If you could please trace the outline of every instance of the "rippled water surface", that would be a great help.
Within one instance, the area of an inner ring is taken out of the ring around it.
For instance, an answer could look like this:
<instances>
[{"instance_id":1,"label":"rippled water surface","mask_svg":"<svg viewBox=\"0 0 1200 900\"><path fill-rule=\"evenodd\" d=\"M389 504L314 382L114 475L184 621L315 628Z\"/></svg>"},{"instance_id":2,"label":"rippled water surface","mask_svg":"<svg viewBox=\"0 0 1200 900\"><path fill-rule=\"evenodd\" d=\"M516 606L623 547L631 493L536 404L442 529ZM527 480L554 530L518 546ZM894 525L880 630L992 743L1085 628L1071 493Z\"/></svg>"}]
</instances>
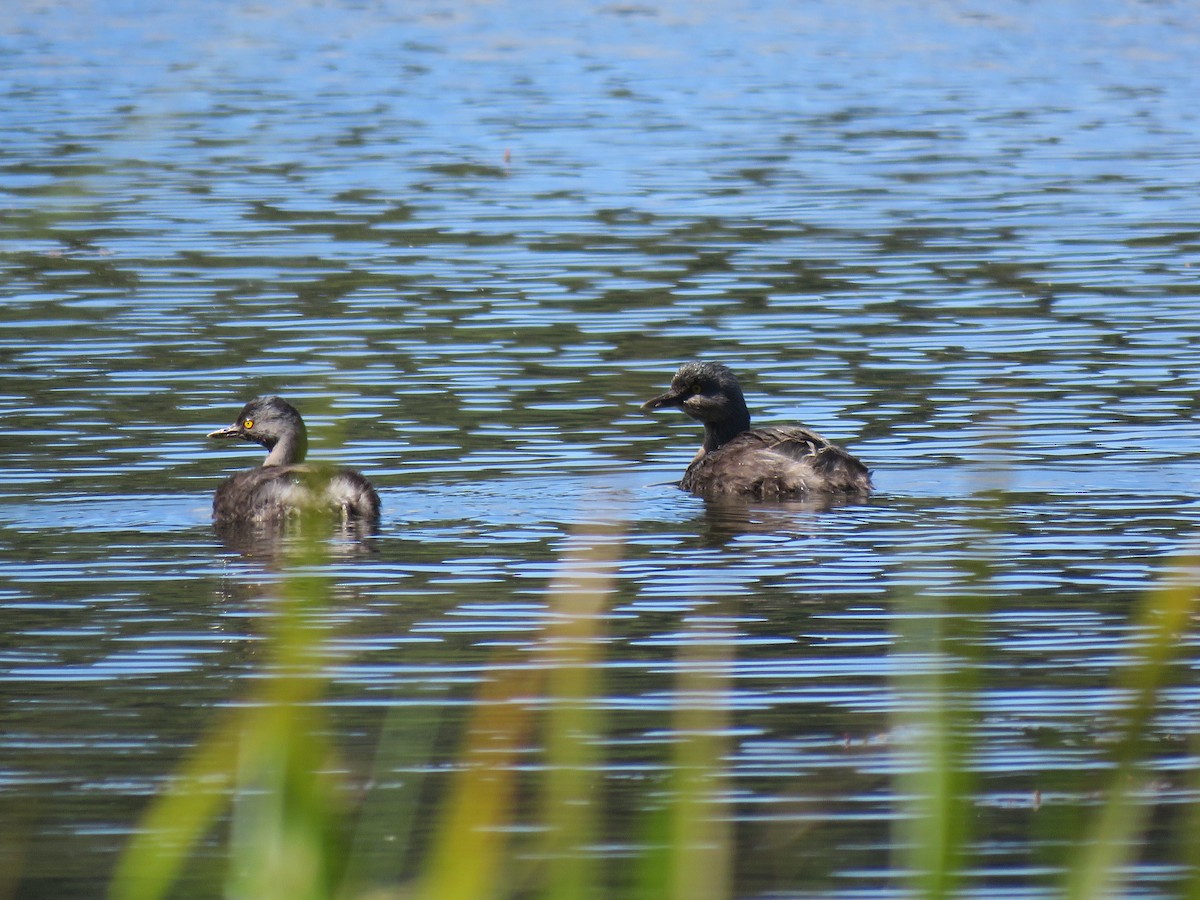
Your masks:
<instances>
[{"instance_id":1,"label":"rippled water surface","mask_svg":"<svg viewBox=\"0 0 1200 900\"><path fill-rule=\"evenodd\" d=\"M1063 824L1091 809L1106 765L1133 605L1200 525L1197 387L1200 382L1200 19L1192 3L634 3L211 3L205 6L15 0L0 13L0 566L1 806L17 846L0 874L23 896L87 896L105 881L140 812L219 708L240 702L258 677L281 582L277 560L221 545L208 522L211 493L224 475L258 460L257 449L205 441L253 394L282 393L307 416L312 456L357 466L377 484L385 507L381 532L368 548L339 546L328 564L331 720L350 781L368 784L382 729L412 715L438 724L427 756L390 774L452 770L462 719L498 659L535 661L554 614L551 585L571 547L621 538L607 563L594 666L604 837L588 853L623 860L645 815L664 802L691 670L717 684L726 777L719 807L736 846L732 893L739 896L895 896L901 889L896 775L911 767L898 676L930 663L905 637L908 622L956 621L970 636L977 687L972 890L1006 896L1052 895ZM639 413L685 358L723 360L741 374L756 422L805 421L870 463L879 492L870 502L821 511L799 504L710 506L672 486L698 446L699 428L681 415ZM1150 727L1160 826L1193 794L1200 652L1190 635ZM1180 876L1154 832L1130 885L1131 896L1169 896Z\"/></svg>"}]
</instances>

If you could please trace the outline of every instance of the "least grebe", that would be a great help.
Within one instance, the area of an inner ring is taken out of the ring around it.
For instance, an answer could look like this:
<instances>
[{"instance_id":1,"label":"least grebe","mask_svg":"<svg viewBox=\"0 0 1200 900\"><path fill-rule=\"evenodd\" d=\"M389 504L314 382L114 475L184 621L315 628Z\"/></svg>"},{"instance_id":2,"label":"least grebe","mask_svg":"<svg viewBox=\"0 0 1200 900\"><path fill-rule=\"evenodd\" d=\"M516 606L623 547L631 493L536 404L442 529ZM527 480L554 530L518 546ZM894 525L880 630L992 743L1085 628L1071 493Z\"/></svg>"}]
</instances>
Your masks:
<instances>
[{"instance_id":1,"label":"least grebe","mask_svg":"<svg viewBox=\"0 0 1200 900\"><path fill-rule=\"evenodd\" d=\"M644 411L676 406L704 425L704 443L682 477L680 487L696 494L713 497L742 496L757 499L799 498L812 495L866 495L872 487L868 468L851 454L803 425L787 425L750 429L750 415L740 386L732 371L724 365L697 361L683 364L672 379L670 390L642 405Z\"/></svg>"},{"instance_id":2,"label":"least grebe","mask_svg":"<svg viewBox=\"0 0 1200 900\"><path fill-rule=\"evenodd\" d=\"M338 513L344 522L353 521L374 525L379 519L380 505L377 493L369 481L359 473L349 469L303 464L307 451L306 427L297 410L278 396L265 396L254 399L245 405L232 425L210 433L209 438L238 438L259 444L269 451L261 467L233 474L216 491L213 506L213 518L219 523L275 521L306 509L327 508Z\"/></svg>"}]
</instances>

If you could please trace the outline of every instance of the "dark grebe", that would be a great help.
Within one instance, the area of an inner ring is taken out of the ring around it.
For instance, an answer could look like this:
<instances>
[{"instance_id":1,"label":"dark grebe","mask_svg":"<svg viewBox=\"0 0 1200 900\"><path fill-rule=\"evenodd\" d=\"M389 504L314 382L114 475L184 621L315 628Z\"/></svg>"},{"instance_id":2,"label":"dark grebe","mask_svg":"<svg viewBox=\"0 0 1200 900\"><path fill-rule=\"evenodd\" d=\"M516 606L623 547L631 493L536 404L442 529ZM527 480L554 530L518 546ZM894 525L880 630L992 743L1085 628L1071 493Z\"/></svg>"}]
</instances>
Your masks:
<instances>
[{"instance_id":1,"label":"dark grebe","mask_svg":"<svg viewBox=\"0 0 1200 900\"><path fill-rule=\"evenodd\" d=\"M269 450L262 466L235 474L222 483L214 496L213 517L215 522L228 524L277 521L305 509L327 508L338 513L344 523L353 520L373 526L378 523L380 511L378 495L368 480L358 472L349 469L302 464L307 451L306 428L297 410L276 395L255 398L245 405L232 425L210 433L209 438L238 438L259 444Z\"/></svg>"},{"instance_id":2,"label":"dark grebe","mask_svg":"<svg viewBox=\"0 0 1200 900\"><path fill-rule=\"evenodd\" d=\"M866 495L872 488L868 469L858 459L810 429L800 425L772 426L750 430L750 416L739 384L731 369L716 363L690 362L683 364L672 379L670 390L641 406L647 411L676 406L704 425L704 443L679 483L681 488L706 497L741 496L756 499L792 499L815 495Z\"/></svg>"}]
</instances>

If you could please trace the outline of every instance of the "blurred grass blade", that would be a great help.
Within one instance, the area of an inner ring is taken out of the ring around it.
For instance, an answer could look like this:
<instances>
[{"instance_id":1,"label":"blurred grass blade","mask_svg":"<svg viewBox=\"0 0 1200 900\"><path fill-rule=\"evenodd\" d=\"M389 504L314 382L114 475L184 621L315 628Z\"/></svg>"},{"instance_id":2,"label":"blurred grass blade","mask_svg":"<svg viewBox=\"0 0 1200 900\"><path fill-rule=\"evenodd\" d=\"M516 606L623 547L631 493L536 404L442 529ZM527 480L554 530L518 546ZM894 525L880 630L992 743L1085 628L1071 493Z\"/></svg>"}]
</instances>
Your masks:
<instances>
[{"instance_id":1,"label":"blurred grass blade","mask_svg":"<svg viewBox=\"0 0 1200 900\"><path fill-rule=\"evenodd\" d=\"M254 729L253 740L243 743L230 841L230 865L226 894L233 897L282 898L289 900L320 900L333 896L340 881L344 857L342 824L345 817L340 780L331 772L332 747L323 735L328 731L323 711L313 703L284 703L258 711L260 725Z\"/></svg>"},{"instance_id":2,"label":"blurred grass blade","mask_svg":"<svg viewBox=\"0 0 1200 900\"><path fill-rule=\"evenodd\" d=\"M1200 900L1200 798L1200 767L1194 767L1188 782L1191 793L1191 802L1183 814L1181 826L1175 835L1175 844L1178 849L1181 864L1185 867L1187 877L1180 895L1188 900ZM1189 749L1193 760L1200 756L1200 734L1193 734L1189 742Z\"/></svg>"},{"instance_id":3,"label":"blurred grass blade","mask_svg":"<svg viewBox=\"0 0 1200 900\"><path fill-rule=\"evenodd\" d=\"M669 766L670 778L663 806L646 815L640 837L645 848L638 860L634 896L648 900L721 900L732 895L734 839L730 811L725 804L728 757L730 650L734 638L726 631L709 623L691 625L679 652L673 716L673 755Z\"/></svg>"},{"instance_id":4,"label":"blurred grass blade","mask_svg":"<svg viewBox=\"0 0 1200 900\"><path fill-rule=\"evenodd\" d=\"M723 804L728 747L729 707L728 703L731 635L714 627L694 626L683 649L676 694L675 723L674 796L671 810L673 858L669 895L677 900L718 900L730 896L732 872L732 837L728 811Z\"/></svg>"},{"instance_id":5,"label":"blurred grass blade","mask_svg":"<svg viewBox=\"0 0 1200 900\"><path fill-rule=\"evenodd\" d=\"M338 784L327 774L331 752L325 718L318 701L325 688L325 627L315 616L326 606L328 591L323 577L314 573L328 554L321 520L303 517L299 540L292 546L268 645L271 653L262 690L202 738L177 775L151 803L120 858L109 892L117 900L150 900L166 895L201 838L212 828L235 796L232 836L229 841L226 891L234 895L297 900L330 896L339 877L342 855L337 844L341 829Z\"/></svg>"},{"instance_id":6,"label":"blurred grass blade","mask_svg":"<svg viewBox=\"0 0 1200 900\"><path fill-rule=\"evenodd\" d=\"M514 892L508 834L516 819L514 800L518 787L517 757L532 739L533 711L543 690L548 702L544 725L545 764L542 798L543 854L548 861L544 876L544 895L559 900L578 900L602 895L595 866L587 857L596 833L596 747L600 724L595 711L606 613L613 584L612 564L618 557L622 536L611 522L572 536L548 595L549 619L536 659L499 658L494 660L475 705L459 766L418 894L430 900L471 900Z\"/></svg>"},{"instance_id":7,"label":"blurred grass blade","mask_svg":"<svg viewBox=\"0 0 1200 900\"><path fill-rule=\"evenodd\" d=\"M451 787L451 795L439 825L419 895L430 900L466 900L497 896L504 881L506 829L512 822L518 775L515 761L530 732L532 715L530 699L538 691L540 674L527 660L498 659L487 673L475 703L459 767Z\"/></svg>"},{"instance_id":8,"label":"blurred grass blade","mask_svg":"<svg viewBox=\"0 0 1200 900\"><path fill-rule=\"evenodd\" d=\"M1142 763L1146 756L1146 734L1157 706L1158 695L1191 620L1197 594L1198 559L1189 557L1172 566L1177 571L1146 595L1132 632L1138 644L1129 651L1129 663L1118 672L1118 683L1129 700L1120 715L1119 738L1113 756L1115 765L1102 807L1069 866L1064 894L1068 900L1095 900L1124 896L1123 881L1150 813L1151 801L1146 798L1147 777Z\"/></svg>"},{"instance_id":9,"label":"blurred grass blade","mask_svg":"<svg viewBox=\"0 0 1200 900\"><path fill-rule=\"evenodd\" d=\"M120 858L110 888L110 897L119 900L163 897L180 873L192 849L209 829L228 801L233 782L240 726L236 719L231 718L207 736L187 761L167 790L158 796L142 819Z\"/></svg>"},{"instance_id":10,"label":"blurred grass blade","mask_svg":"<svg viewBox=\"0 0 1200 900\"><path fill-rule=\"evenodd\" d=\"M974 780L967 767L967 756L970 749L974 669L961 641L954 641L945 633L949 623L956 620L936 601L913 597L905 604L896 655L897 668L896 683L897 704L893 730L910 744L913 756L896 779L896 792L905 808L897 824L897 848L904 858L903 868L917 897L929 898L952 897L961 881L970 834L970 797Z\"/></svg>"},{"instance_id":11,"label":"blurred grass blade","mask_svg":"<svg viewBox=\"0 0 1200 900\"><path fill-rule=\"evenodd\" d=\"M597 838L597 775L600 765L597 748L602 724L596 701L603 693L601 666L610 596L614 589L613 566L618 559L623 537L615 524L572 538L549 594L550 619L541 647L546 669L546 691L549 705L544 725L546 753L542 817L546 828L543 854L548 861L543 895L554 900L582 900L600 895L598 873L591 849Z\"/></svg>"}]
</instances>

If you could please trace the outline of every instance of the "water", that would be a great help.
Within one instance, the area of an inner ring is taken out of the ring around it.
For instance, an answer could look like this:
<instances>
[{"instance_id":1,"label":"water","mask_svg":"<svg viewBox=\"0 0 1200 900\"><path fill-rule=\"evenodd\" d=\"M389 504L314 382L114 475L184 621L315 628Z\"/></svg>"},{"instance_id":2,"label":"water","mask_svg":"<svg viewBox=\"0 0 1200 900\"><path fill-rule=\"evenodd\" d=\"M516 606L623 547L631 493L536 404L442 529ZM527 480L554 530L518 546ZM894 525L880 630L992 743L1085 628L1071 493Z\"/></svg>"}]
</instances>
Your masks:
<instances>
[{"instance_id":1,"label":"water","mask_svg":"<svg viewBox=\"0 0 1200 900\"><path fill-rule=\"evenodd\" d=\"M625 535L602 628L603 785L613 823L637 822L665 791L677 679L697 641L713 643L725 677L727 816L735 824L737 896L891 896L900 886L891 777L907 765L894 675L914 660L897 643L917 596L972 624L981 668L975 890L1044 895L1055 885L1057 824L1091 807L1105 762L1132 605L1200 523L1195 385L1200 382L1200 128L1196 10L1184 3L802 4L355 4L215 2L203 13L114 0L105 4L12 2L0 14L0 549L2 728L0 790L21 849L6 876L31 896L80 896L105 880L143 805L222 706L238 701L255 681L280 579L270 563L221 546L207 521L211 492L227 472L252 464L257 452L204 440L255 393L280 392L306 413L313 456L357 466L379 485L385 521L369 553L335 557L331 703L348 772L365 782L387 713L438 713L446 737L419 769L453 766L455 730L498 650L534 653L549 622L547 592L571 536L611 522ZM876 498L825 513L790 504L718 509L672 488L700 440L694 422L636 408L663 389L681 359L721 359L741 374L757 422L801 420L849 446L875 469ZM1193 794L1197 645L1192 637L1152 727L1162 815ZM1178 883L1165 837L1154 831L1130 891L1158 897ZM977 559L992 562L981 605L960 603Z\"/></svg>"}]
</instances>

